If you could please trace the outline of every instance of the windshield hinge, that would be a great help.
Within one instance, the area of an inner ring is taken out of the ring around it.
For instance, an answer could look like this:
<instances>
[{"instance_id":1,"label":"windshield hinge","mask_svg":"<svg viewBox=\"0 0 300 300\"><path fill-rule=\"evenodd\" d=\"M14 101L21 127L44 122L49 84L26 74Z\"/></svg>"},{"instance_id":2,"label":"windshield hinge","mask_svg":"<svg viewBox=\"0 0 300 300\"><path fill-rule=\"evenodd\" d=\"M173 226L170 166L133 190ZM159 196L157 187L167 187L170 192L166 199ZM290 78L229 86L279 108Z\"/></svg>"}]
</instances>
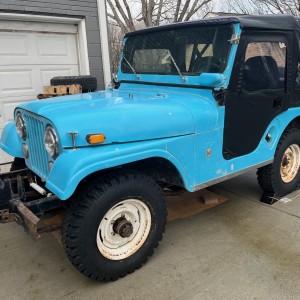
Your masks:
<instances>
[{"instance_id":1,"label":"windshield hinge","mask_svg":"<svg viewBox=\"0 0 300 300\"><path fill-rule=\"evenodd\" d=\"M215 99L219 106L223 106L225 105L225 101L226 93L227 91L223 89L218 89L220 90L213 90L213 95Z\"/></svg>"},{"instance_id":2,"label":"windshield hinge","mask_svg":"<svg viewBox=\"0 0 300 300\"><path fill-rule=\"evenodd\" d=\"M240 40L240 35L236 34L233 34L230 40L227 40L232 44L238 44Z\"/></svg>"}]
</instances>

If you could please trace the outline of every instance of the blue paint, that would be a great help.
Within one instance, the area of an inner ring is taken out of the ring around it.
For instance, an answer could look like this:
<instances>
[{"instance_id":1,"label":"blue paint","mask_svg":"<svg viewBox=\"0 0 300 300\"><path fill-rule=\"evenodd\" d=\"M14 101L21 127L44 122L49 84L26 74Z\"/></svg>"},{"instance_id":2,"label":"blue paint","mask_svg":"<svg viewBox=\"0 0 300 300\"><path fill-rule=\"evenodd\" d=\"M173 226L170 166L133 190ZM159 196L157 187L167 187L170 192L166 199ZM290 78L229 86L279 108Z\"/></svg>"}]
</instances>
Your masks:
<instances>
[{"instance_id":1,"label":"blue paint","mask_svg":"<svg viewBox=\"0 0 300 300\"><path fill-rule=\"evenodd\" d=\"M225 69L224 73L226 80L222 87L225 88L228 86L231 75L233 65L238 46L238 44L232 44L231 51L229 55L227 68ZM234 31L236 35L240 36L241 34L241 29L239 24L237 23L238 24L234 24Z\"/></svg>"},{"instance_id":2,"label":"blue paint","mask_svg":"<svg viewBox=\"0 0 300 300\"><path fill-rule=\"evenodd\" d=\"M119 144L114 144L98 147L88 147L75 150L64 150L62 154L58 157L47 181L46 187L48 188L63 200L71 196L79 182L88 175L99 170L105 169L144 159L151 157L160 157L169 160L179 171L188 190L192 191L193 187L187 173L186 166L183 166L181 162L168 151L168 147L176 144L184 146L185 142L191 139L191 136L176 137L158 140Z\"/></svg>"},{"instance_id":3,"label":"blue paint","mask_svg":"<svg viewBox=\"0 0 300 300\"><path fill-rule=\"evenodd\" d=\"M161 96L154 92L153 88L149 90L125 88L118 90L109 90L86 94L53 98L40 101L31 102L20 105L20 108L30 111L47 119L50 124L58 124L57 131L60 139L64 147L72 147L72 142L68 133L73 131L78 132L76 139L76 146L89 146L86 140L86 134L104 133L106 137L105 144L130 142L140 140L156 139L193 133L194 127L193 117L189 110L183 105L176 101L177 95L173 93L165 96Z\"/></svg>"},{"instance_id":4,"label":"blue paint","mask_svg":"<svg viewBox=\"0 0 300 300\"><path fill-rule=\"evenodd\" d=\"M2 134L0 142L0 148L6 152L10 155L14 157L18 157L22 158L23 157L22 148L22 142L16 130L16 128L14 122L9 122L4 128Z\"/></svg>"},{"instance_id":5,"label":"blue paint","mask_svg":"<svg viewBox=\"0 0 300 300\"><path fill-rule=\"evenodd\" d=\"M99 92L54 98L22 104L15 110L15 114L20 111L28 118L32 118L44 128L49 125L53 126L57 132L60 143L60 154L54 162L52 169L45 170L52 159L44 153L43 140L43 132L37 131L26 139L31 154L31 146L36 144L43 157L37 166L32 161L31 156L26 162L27 166L41 176L46 182L46 187L63 200L68 199L74 192L81 180L94 172L149 158L158 157L168 160L177 168L188 191L196 191L199 185L268 161L273 158L278 141L287 125L300 114L300 108L292 108L278 116L270 123L256 150L247 155L229 160L224 159L222 153L225 108L218 105L212 94L212 89L200 89L199 86L217 86L216 89L227 88L237 48L234 43L229 56L228 65L223 74L203 74L199 76L186 76L186 82L178 75L151 75L143 74L139 80L134 74L123 74L119 69L118 80L135 81L132 83L122 83L118 90L108 90ZM22 157L22 140L17 134L14 123L10 123L4 128L0 143L0 147L13 156ZM86 134L103 133L107 137L102 145L89 145L86 140ZM72 141L69 132L77 132L76 141L76 149L72 149ZM180 86L149 85L136 82L175 84ZM234 28L236 35L241 33L240 26L235 23ZM264 138L269 133L271 137L268 141Z\"/></svg>"}]
</instances>

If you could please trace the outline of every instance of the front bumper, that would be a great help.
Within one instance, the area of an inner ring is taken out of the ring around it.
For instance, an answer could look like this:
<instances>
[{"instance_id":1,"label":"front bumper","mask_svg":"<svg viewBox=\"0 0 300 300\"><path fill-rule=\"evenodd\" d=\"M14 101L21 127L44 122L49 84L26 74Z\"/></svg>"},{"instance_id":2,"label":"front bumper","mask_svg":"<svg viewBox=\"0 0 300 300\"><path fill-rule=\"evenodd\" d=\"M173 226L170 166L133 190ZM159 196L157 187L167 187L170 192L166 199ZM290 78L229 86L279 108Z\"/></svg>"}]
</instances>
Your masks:
<instances>
[{"instance_id":1,"label":"front bumper","mask_svg":"<svg viewBox=\"0 0 300 300\"><path fill-rule=\"evenodd\" d=\"M56 230L60 227L60 224L44 226L39 217L52 210L62 207L63 202L54 196L41 197L34 191L25 191L25 182L31 180L32 176L27 168L22 170L0 174L0 223L16 222L24 227L25 231L29 233L35 241L39 240L42 232L48 232Z\"/></svg>"}]
</instances>

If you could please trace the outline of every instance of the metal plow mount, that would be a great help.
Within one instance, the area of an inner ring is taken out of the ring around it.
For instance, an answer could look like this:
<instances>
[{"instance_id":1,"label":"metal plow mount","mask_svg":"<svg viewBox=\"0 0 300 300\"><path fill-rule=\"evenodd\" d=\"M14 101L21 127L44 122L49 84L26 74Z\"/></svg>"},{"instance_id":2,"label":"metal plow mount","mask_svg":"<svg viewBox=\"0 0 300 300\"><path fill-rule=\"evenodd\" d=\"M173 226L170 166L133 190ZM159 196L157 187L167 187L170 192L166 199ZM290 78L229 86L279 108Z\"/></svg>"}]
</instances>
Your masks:
<instances>
[{"instance_id":1,"label":"metal plow mount","mask_svg":"<svg viewBox=\"0 0 300 300\"><path fill-rule=\"evenodd\" d=\"M16 208L16 212L15 213L11 213L8 209L2 210L0 212L0 222L2 223L15 222L23 226L26 231L30 234L35 241L39 240L41 236L40 236L38 228L38 225L40 221L40 219L29 210L21 201L17 200L16 199L13 203L14 208Z\"/></svg>"},{"instance_id":2,"label":"metal plow mount","mask_svg":"<svg viewBox=\"0 0 300 300\"><path fill-rule=\"evenodd\" d=\"M36 241L40 239L41 233L53 231L58 229L61 225L42 226L39 216L43 215L45 212L62 206L62 201L54 196L40 198L34 191L24 192L24 181L29 178L28 169L21 170L0 174L0 223L16 222L24 227L24 228L32 237ZM37 198L30 201L26 201L26 194L32 195L30 198ZM33 193L37 197L32 197Z\"/></svg>"}]
</instances>

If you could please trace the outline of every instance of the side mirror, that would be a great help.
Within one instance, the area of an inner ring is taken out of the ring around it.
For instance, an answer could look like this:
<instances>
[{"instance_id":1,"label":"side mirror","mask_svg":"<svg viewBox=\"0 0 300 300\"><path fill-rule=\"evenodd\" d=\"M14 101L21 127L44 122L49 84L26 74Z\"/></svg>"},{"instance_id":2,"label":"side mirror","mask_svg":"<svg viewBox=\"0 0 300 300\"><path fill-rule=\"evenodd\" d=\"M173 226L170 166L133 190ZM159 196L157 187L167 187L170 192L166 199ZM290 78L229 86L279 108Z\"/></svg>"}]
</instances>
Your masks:
<instances>
[{"instance_id":1,"label":"side mirror","mask_svg":"<svg viewBox=\"0 0 300 300\"><path fill-rule=\"evenodd\" d=\"M199 79L199 84L202 86L209 87L213 87L213 88L217 87L221 85L225 82L225 77L223 74L215 73L201 73Z\"/></svg>"}]
</instances>

